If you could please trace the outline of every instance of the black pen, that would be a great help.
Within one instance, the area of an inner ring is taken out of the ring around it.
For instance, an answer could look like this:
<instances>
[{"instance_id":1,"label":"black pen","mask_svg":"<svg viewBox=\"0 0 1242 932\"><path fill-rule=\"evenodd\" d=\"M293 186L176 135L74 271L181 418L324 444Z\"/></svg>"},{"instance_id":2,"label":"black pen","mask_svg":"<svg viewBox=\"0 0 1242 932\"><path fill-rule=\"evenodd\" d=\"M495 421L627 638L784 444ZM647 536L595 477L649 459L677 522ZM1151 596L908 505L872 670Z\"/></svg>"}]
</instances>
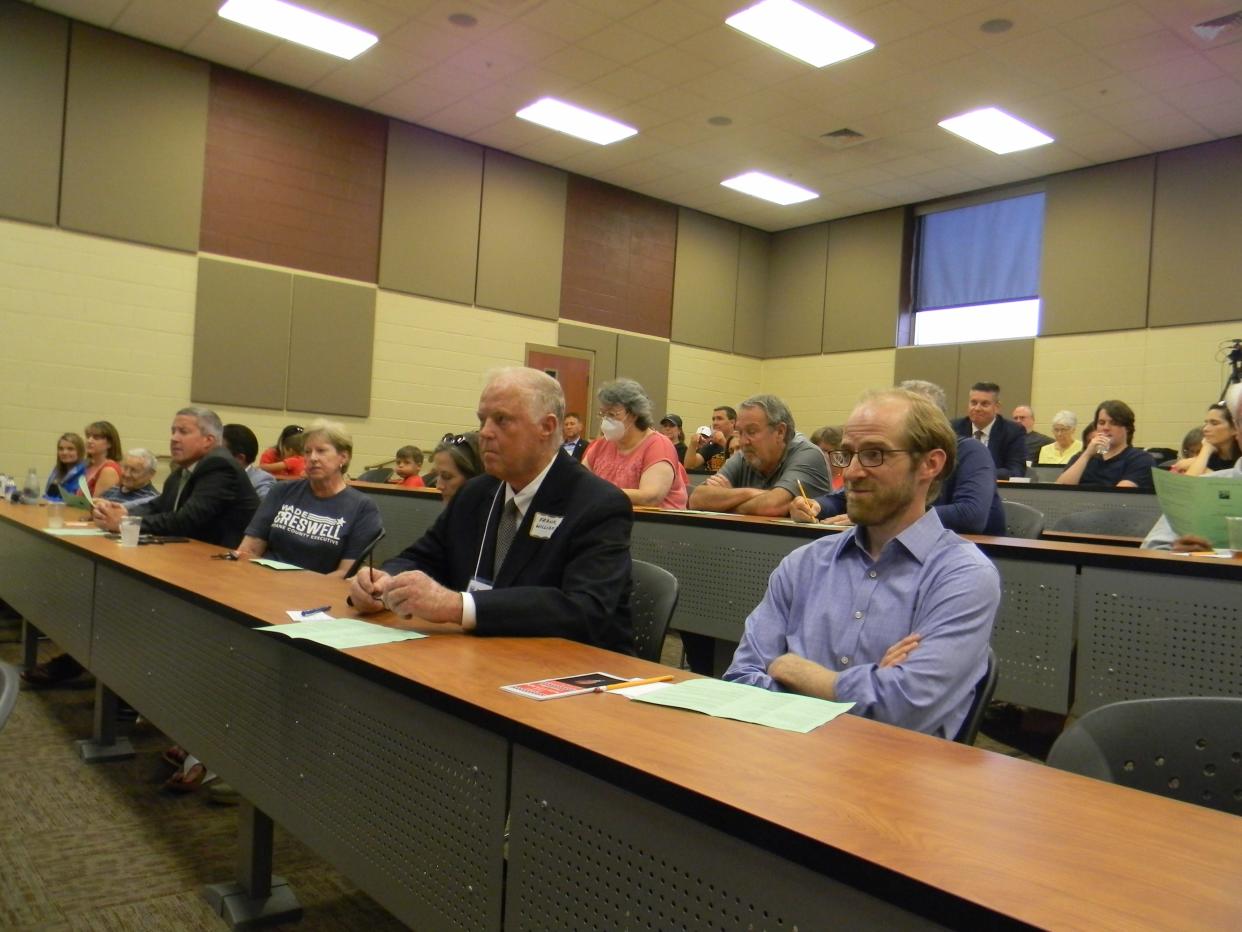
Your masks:
<instances>
[{"instance_id":1,"label":"black pen","mask_svg":"<svg viewBox=\"0 0 1242 932\"><path fill-rule=\"evenodd\" d=\"M306 610L300 612L301 617L306 617L325 612L331 609L331 604Z\"/></svg>"}]
</instances>

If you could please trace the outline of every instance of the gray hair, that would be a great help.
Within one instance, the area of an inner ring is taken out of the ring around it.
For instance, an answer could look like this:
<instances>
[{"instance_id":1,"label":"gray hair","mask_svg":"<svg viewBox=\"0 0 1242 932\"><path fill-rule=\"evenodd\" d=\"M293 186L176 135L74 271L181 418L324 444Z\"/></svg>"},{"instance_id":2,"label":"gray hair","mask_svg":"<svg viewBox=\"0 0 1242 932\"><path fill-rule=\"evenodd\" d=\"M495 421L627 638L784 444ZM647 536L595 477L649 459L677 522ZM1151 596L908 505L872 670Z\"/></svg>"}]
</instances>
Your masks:
<instances>
[{"instance_id":1,"label":"gray hair","mask_svg":"<svg viewBox=\"0 0 1242 932\"><path fill-rule=\"evenodd\" d=\"M626 378L621 378L602 384L597 393L601 407L619 405L636 417L636 427L641 430L645 430L652 425L652 405L650 399L639 382Z\"/></svg>"},{"instance_id":2,"label":"gray hair","mask_svg":"<svg viewBox=\"0 0 1242 932\"><path fill-rule=\"evenodd\" d=\"M190 416L196 419L199 430L205 435L212 437L217 443L221 442L223 435L223 425L220 418L213 410L201 405L191 405L178 410L175 416Z\"/></svg>"},{"instance_id":3,"label":"gray hair","mask_svg":"<svg viewBox=\"0 0 1242 932\"><path fill-rule=\"evenodd\" d=\"M790 410L783 400L774 395L768 394L761 394L752 396L739 404L739 409L757 408L763 411L769 427L774 428L781 424L786 425L786 434L785 439L786 445L792 442L796 430L793 416Z\"/></svg>"},{"instance_id":4,"label":"gray hair","mask_svg":"<svg viewBox=\"0 0 1242 932\"><path fill-rule=\"evenodd\" d=\"M126 455L131 457L140 458L143 462L144 467L147 472L153 474L158 470L158 461L156 455L150 450L146 448L135 448L128 451Z\"/></svg>"},{"instance_id":5,"label":"gray hair","mask_svg":"<svg viewBox=\"0 0 1242 932\"><path fill-rule=\"evenodd\" d=\"M942 411L947 415L947 404L945 392L942 387L929 381L912 379L900 382L897 387L926 397Z\"/></svg>"},{"instance_id":6,"label":"gray hair","mask_svg":"<svg viewBox=\"0 0 1242 932\"><path fill-rule=\"evenodd\" d=\"M1054 415L1051 421L1051 427L1061 426L1072 430L1077 427L1078 421L1076 414L1069 410L1061 410Z\"/></svg>"},{"instance_id":7,"label":"gray hair","mask_svg":"<svg viewBox=\"0 0 1242 932\"><path fill-rule=\"evenodd\" d=\"M565 416L565 398L563 390L559 382L544 372L533 368L521 366L496 368L487 373L485 389L495 384L507 382L512 383L525 390L528 397L529 412L533 420L537 421L550 414L555 416L558 425L563 424ZM560 445L559 434L555 444Z\"/></svg>"}]
</instances>

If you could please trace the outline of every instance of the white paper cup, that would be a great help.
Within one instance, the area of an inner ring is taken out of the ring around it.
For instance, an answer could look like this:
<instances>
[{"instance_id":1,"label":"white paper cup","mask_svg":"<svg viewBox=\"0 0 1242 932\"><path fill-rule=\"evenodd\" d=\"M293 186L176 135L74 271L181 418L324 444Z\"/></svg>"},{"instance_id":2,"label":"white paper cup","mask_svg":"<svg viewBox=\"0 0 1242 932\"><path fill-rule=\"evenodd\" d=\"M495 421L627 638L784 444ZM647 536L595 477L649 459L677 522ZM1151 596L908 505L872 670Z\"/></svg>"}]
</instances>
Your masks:
<instances>
[{"instance_id":1,"label":"white paper cup","mask_svg":"<svg viewBox=\"0 0 1242 932\"><path fill-rule=\"evenodd\" d=\"M137 547L139 543L140 529L142 520L141 516L127 516L120 518L121 547Z\"/></svg>"}]
</instances>

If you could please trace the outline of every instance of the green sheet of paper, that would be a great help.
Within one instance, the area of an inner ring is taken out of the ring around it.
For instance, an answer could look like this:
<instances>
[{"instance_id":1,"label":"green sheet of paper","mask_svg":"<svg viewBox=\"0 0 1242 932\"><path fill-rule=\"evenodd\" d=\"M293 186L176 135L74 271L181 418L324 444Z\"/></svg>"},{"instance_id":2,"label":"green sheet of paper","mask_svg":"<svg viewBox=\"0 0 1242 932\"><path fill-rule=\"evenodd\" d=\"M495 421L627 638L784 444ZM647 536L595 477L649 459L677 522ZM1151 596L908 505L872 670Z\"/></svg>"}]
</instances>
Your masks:
<instances>
[{"instance_id":1,"label":"green sheet of paper","mask_svg":"<svg viewBox=\"0 0 1242 932\"><path fill-rule=\"evenodd\" d=\"M1153 469L1155 489L1163 512L1175 532L1180 535L1196 535L1209 540L1216 548L1229 548L1225 516L1242 516L1242 479L1205 476L1193 477Z\"/></svg>"},{"instance_id":2,"label":"green sheet of paper","mask_svg":"<svg viewBox=\"0 0 1242 932\"><path fill-rule=\"evenodd\" d=\"M752 686L704 678L689 680L657 691L634 697L634 701L686 709L713 716L733 719L801 733L806 733L848 711L854 703L838 703L787 693L778 693Z\"/></svg>"},{"instance_id":3,"label":"green sheet of paper","mask_svg":"<svg viewBox=\"0 0 1242 932\"><path fill-rule=\"evenodd\" d=\"M355 619L329 619L263 627L257 630L275 631L293 638L304 638L340 650L422 638L427 635L412 631L396 629Z\"/></svg>"},{"instance_id":4,"label":"green sheet of paper","mask_svg":"<svg viewBox=\"0 0 1242 932\"><path fill-rule=\"evenodd\" d=\"M45 528L46 533L56 536L71 537L81 537L106 536L107 532L103 530L95 528Z\"/></svg>"},{"instance_id":5,"label":"green sheet of paper","mask_svg":"<svg viewBox=\"0 0 1242 932\"><path fill-rule=\"evenodd\" d=\"M253 558L251 562L274 570L283 571L299 571L304 569L299 566L271 559L263 558Z\"/></svg>"}]
</instances>

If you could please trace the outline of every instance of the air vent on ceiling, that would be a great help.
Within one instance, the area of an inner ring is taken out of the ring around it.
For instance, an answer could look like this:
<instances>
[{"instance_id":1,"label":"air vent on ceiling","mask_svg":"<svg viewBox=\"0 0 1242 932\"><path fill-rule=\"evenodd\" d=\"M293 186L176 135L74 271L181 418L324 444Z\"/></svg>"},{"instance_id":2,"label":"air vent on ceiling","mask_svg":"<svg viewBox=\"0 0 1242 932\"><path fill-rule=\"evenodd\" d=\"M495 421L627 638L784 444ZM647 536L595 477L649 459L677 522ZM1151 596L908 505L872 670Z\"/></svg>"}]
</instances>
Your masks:
<instances>
[{"instance_id":1,"label":"air vent on ceiling","mask_svg":"<svg viewBox=\"0 0 1242 932\"><path fill-rule=\"evenodd\" d=\"M1242 22L1242 9L1232 13L1199 23L1191 27L1196 36L1206 42L1212 42L1223 34L1239 32Z\"/></svg>"},{"instance_id":2,"label":"air vent on ceiling","mask_svg":"<svg viewBox=\"0 0 1242 932\"><path fill-rule=\"evenodd\" d=\"M820 141L836 149L843 149L858 145L868 141L868 138L858 131L844 127L824 134L819 137Z\"/></svg>"}]
</instances>

